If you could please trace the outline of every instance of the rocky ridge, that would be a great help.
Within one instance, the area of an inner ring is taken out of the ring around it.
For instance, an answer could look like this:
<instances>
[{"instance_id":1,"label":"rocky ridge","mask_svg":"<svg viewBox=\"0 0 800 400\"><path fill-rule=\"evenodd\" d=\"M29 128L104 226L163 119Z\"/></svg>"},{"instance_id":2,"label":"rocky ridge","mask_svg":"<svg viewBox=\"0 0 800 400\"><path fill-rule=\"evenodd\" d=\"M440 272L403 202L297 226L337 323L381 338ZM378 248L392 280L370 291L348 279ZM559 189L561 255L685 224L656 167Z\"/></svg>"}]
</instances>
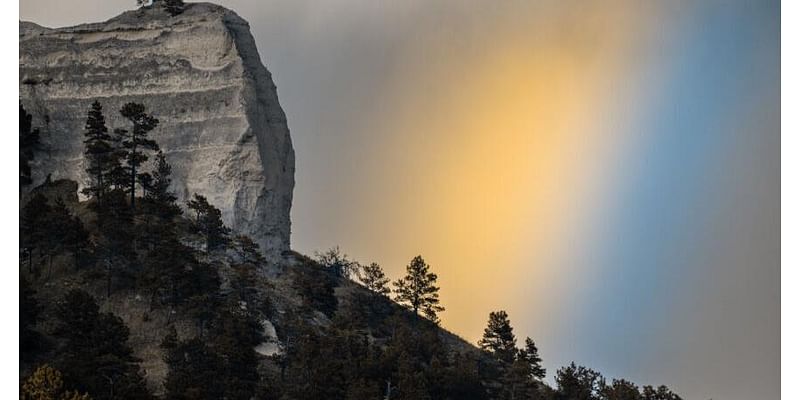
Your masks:
<instances>
[{"instance_id":1,"label":"rocky ridge","mask_svg":"<svg viewBox=\"0 0 800 400\"><path fill-rule=\"evenodd\" d=\"M289 249L291 204L294 181L294 154L285 115L280 105L271 75L263 65L247 22L231 10L208 3L190 3L182 14L172 17L159 7L146 7L124 13L105 22L53 29L20 21L19 53L20 101L33 116L33 124L41 130L42 145L34 160L34 186L44 181L49 173L52 179L71 179L83 186L87 180L83 155L83 128L89 104L98 99L103 106L109 128L128 127L117 111L127 102L141 102L161 123L151 135L160 145L173 168L173 189L182 203L196 192L204 195L222 211L223 221L236 231L250 235L270 255Z\"/></svg>"}]
</instances>

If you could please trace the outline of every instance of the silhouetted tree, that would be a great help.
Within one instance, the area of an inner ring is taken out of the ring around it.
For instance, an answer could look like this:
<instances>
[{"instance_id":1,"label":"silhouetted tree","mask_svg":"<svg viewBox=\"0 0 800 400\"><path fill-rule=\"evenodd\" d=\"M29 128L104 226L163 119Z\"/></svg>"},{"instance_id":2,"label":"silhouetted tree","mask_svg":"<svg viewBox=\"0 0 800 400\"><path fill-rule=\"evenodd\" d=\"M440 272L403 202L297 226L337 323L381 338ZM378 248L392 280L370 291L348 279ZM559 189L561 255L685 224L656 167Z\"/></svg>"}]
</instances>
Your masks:
<instances>
[{"instance_id":1,"label":"silhouetted tree","mask_svg":"<svg viewBox=\"0 0 800 400\"><path fill-rule=\"evenodd\" d=\"M40 317L41 307L35 297L35 292L30 286L27 280L22 276L20 276L19 301L20 305L19 314L20 359L27 358L37 349L39 334L33 329Z\"/></svg>"},{"instance_id":2,"label":"silhouetted tree","mask_svg":"<svg viewBox=\"0 0 800 400\"><path fill-rule=\"evenodd\" d=\"M681 397L677 395L667 388L666 386L662 385L657 388L648 385L642 387L642 400L681 400Z\"/></svg>"},{"instance_id":3,"label":"silhouetted tree","mask_svg":"<svg viewBox=\"0 0 800 400\"><path fill-rule=\"evenodd\" d=\"M390 294L390 288L388 287L389 279L385 275L380 265L374 262L370 264L361 266L359 276L360 281L370 290L378 294L386 296Z\"/></svg>"},{"instance_id":4,"label":"silhouetted tree","mask_svg":"<svg viewBox=\"0 0 800 400\"><path fill-rule=\"evenodd\" d=\"M209 203L205 197L195 193L193 199L187 202L187 207L195 212L195 218L194 225L196 230L206 238L206 249L210 251L219 247L227 243L229 234L231 230L224 225L221 216L221 211Z\"/></svg>"},{"instance_id":5,"label":"silhouetted tree","mask_svg":"<svg viewBox=\"0 0 800 400\"><path fill-rule=\"evenodd\" d=\"M114 131L116 133L124 150L124 158L126 162L126 171L128 175L128 186L126 189L130 194L130 202L131 208L135 208L135 192L139 167L149 159L145 151L158 151L159 148L156 142L148 138L148 133L154 129L159 123L157 119L146 113L145 106L137 103L126 103L120 111L121 115L130 121L132 125L132 130L118 129Z\"/></svg>"},{"instance_id":6,"label":"silhouetted tree","mask_svg":"<svg viewBox=\"0 0 800 400\"><path fill-rule=\"evenodd\" d=\"M83 193L96 199L100 203L104 195L111 190L112 180L111 174L118 165L119 161L109 135L101 105L98 101L94 101L87 114L84 137L85 157L87 164L86 171L89 176L89 185L83 189Z\"/></svg>"},{"instance_id":7,"label":"silhouetted tree","mask_svg":"<svg viewBox=\"0 0 800 400\"><path fill-rule=\"evenodd\" d=\"M293 268L293 285L300 295L304 305L310 309L317 310L331 318L336 311L338 306L338 301L335 295L335 288L337 284L337 279L329 269L324 269L317 264L312 262L308 262Z\"/></svg>"},{"instance_id":8,"label":"silhouetted tree","mask_svg":"<svg viewBox=\"0 0 800 400\"><path fill-rule=\"evenodd\" d=\"M346 278L350 278L357 270L358 264L354 261L349 259L347 255L341 252L338 246L330 249L324 252L317 252L316 254L317 262L323 267L333 272L337 277Z\"/></svg>"},{"instance_id":9,"label":"silhouetted tree","mask_svg":"<svg viewBox=\"0 0 800 400\"><path fill-rule=\"evenodd\" d=\"M192 400L201 399L214 400L224 398L224 390L223 379L219 372L223 370L223 359L217 354L199 338L194 338L187 341L182 341L167 349L165 361L169 369L164 385L169 399L181 399Z\"/></svg>"},{"instance_id":10,"label":"silhouetted tree","mask_svg":"<svg viewBox=\"0 0 800 400\"><path fill-rule=\"evenodd\" d=\"M517 354L517 360L521 360L526 367L530 379L539 380L544 379L546 372L545 368L542 365L542 360L538 353L538 349L532 339L526 336L525 344L525 348L519 350Z\"/></svg>"},{"instance_id":11,"label":"silhouetted tree","mask_svg":"<svg viewBox=\"0 0 800 400\"><path fill-rule=\"evenodd\" d=\"M49 230L49 226L50 222L49 218L52 213L52 207L50 206L46 197L39 192L31 197L20 212L20 247L25 250L28 257L28 267L29 273L33 273L33 256L37 251L41 254L49 247L49 240L53 238Z\"/></svg>"},{"instance_id":12,"label":"silhouetted tree","mask_svg":"<svg viewBox=\"0 0 800 400\"><path fill-rule=\"evenodd\" d=\"M234 239L237 252L243 263L247 263L257 265L266 261L260 249L259 245L252 240L249 236L243 235L237 235Z\"/></svg>"},{"instance_id":13,"label":"silhouetted tree","mask_svg":"<svg viewBox=\"0 0 800 400\"><path fill-rule=\"evenodd\" d=\"M21 102L19 105L19 147L20 191L23 187L32 184L30 163L34 158L34 151L39 143L40 137L39 129L32 129L32 115L28 114Z\"/></svg>"},{"instance_id":14,"label":"silhouetted tree","mask_svg":"<svg viewBox=\"0 0 800 400\"><path fill-rule=\"evenodd\" d=\"M439 287L435 285L438 278L436 274L429 271L430 267L421 256L416 256L406 268L406 276L394 282L395 288L395 300L399 303L405 305L417 315L421 312L425 317L438 324L438 313L444 311L444 307L439 304L439 297L438 295Z\"/></svg>"},{"instance_id":15,"label":"silhouetted tree","mask_svg":"<svg viewBox=\"0 0 800 400\"><path fill-rule=\"evenodd\" d=\"M517 352L516 347L516 339L513 332L508 315L505 311L499 311L495 312L491 312L489 316L488 326L485 328L483 336L478 345L484 350L490 353L499 360L509 364L514 361Z\"/></svg>"},{"instance_id":16,"label":"silhouetted tree","mask_svg":"<svg viewBox=\"0 0 800 400\"><path fill-rule=\"evenodd\" d=\"M91 394L96 399L150 399L151 395L147 391L145 384L128 343L129 331L121 319L109 313L101 313L92 296L82 290L71 290L57 306L58 323L55 332L63 342L59 352L58 364L69 386Z\"/></svg>"},{"instance_id":17,"label":"silhouetted tree","mask_svg":"<svg viewBox=\"0 0 800 400\"><path fill-rule=\"evenodd\" d=\"M237 303L222 308L213 322L210 334L214 349L219 354L224 356L221 372L226 399L235 399L248 400L253 397L259 378L257 371L258 361L254 348L263 341L261 325L252 312L240 309Z\"/></svg>"},{"instance_id":18,"label":"silhouetted tree","mask_svg":"<svg viewBox=\"0 0 800 400\"><path fill-rule=\"evenodd\" d=\"M614 379L611 385L606 385L602 390L603 400L641 400L642 398L641 394L637 386L631 382L623 379Z\"/></svg>"},{"instance_id":19,"label":"silhouetted tree","mask_svg":"<svg viewBox=\"0 0 800 400\"><path fill-rule=\"evenodd\" d=\"M559 400L602 400L602 390L605 385L605 381L603 377L600 373L588 368L582 366L578 366L573 362L569 366L561 368L557 371L555 379L557 387L556 390L556 398Z\"/></svg>"}]
</instances>

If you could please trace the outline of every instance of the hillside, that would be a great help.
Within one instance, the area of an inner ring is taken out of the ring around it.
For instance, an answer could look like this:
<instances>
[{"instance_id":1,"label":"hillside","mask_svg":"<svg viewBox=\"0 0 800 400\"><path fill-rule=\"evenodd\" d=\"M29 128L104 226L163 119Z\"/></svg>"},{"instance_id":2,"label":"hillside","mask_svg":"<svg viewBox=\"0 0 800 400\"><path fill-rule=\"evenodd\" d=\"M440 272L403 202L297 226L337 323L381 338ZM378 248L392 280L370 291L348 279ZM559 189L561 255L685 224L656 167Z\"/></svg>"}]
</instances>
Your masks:
<instances>
[{"instance_id":1,"label":"hillside","mask_svg":"<svg viewBox=\"0 0 800 400\"><path fill-rule=\"evenodd\" d=\"M88 178L83 161L83 131L86 111L94 100L99 100L107 110L117 110L129 102L142 103L160 123L150 136L157 141L173 169L173 191L181 202L187 201L194 192L203 193L221 210L223 221L234 229L252 237L269 256L289 249L291 208L294 183L294 153L287 123L271 75L263 65L247 22L231 10L209 3L190 3L180 14L172 16L159 6L145 7L125 12L105 22L53 29L22 21L19 27L19 99L33 118L33 123L42 133L40 146L49 156L34 158L33 183L39 185L51 173L52 179L72 179L83 189ZM123 116L115 112L105 114L110 126L116 127L126 122Z\"/></svg>"},{"instance_id":2,"label":"hillside","mask_svg":"<svg viewBox=\"0 0 800 400\"><path fill-rule=\"evenodd\" d=\"M294 155L285 118L268 70L262 65L246 21L223 7L205 3L184 5L180 0L161 0L101 23L54 29L20 22L20 211L20 376L22 400L176 399L351 399L421 400L426 399L679 400L668 388L639 387L622 379L607 383L600 373L574 363L555 371L555 388L544 382L547 374L533 339L515 337L506 311L492 312L479 349L441 326L438 277L421 256L410 255L405 274L392 282L378 264L359 264L335 248L310 257L289 248L290 212L294 182Z\"/></svg>"}]
</instances>

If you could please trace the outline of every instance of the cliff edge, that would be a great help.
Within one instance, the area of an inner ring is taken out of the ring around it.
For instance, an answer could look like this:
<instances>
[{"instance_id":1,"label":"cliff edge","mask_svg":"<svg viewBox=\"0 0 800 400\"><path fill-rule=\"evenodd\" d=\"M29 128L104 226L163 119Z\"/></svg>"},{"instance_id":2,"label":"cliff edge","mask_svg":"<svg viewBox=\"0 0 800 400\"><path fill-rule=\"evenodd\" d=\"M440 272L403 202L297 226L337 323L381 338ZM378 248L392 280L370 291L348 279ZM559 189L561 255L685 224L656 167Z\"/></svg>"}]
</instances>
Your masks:
<instances>
[{"instance_id":1,"label":"cliff edge","mask_svg":"<svg viewBox=\"0 0 800 400\"><path fill-rule=\"evenodd\" d=\"M221 210L224 222L236 231L250 235L269 254L277 254L290 248L290 212L294 182L294 153L285 115L280 105L271 75L262 63L247 22L231 10L208 3L189 3L182 14L172 17L160 7L146 7L126 12L105 22L50 29L28 22L20 22L19 53L20 101L33 116L33 125L41 130L42 145L34 160L34 188L50 173L53 179L72 179L83 187L87 180L83 155L84 125L88 108L95 99L102 103L109 129L128 126L117 111L127 102L140 102L161 122L151 135L160 145L173 169L173 189L182 203L196 193L202 194Z\"/></svg>"}]
</instances>

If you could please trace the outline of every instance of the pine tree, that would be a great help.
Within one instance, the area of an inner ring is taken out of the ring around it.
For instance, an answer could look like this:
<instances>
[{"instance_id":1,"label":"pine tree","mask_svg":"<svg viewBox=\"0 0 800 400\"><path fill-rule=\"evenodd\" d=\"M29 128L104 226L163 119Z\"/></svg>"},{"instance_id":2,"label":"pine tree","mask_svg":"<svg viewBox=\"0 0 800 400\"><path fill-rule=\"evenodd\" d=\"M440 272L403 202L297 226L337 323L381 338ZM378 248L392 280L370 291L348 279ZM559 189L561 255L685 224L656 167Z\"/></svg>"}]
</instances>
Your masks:
<instances>
[{"instance_id":1,"label":"pine tree","mask_svg":"<svg viewBox=\"0 0 800 400\"><path fill-rule=\"evenodd\" d=\"M21 102L19 105L19 148L20 190L25 186L29 185L33 182L31 177L32 171L30 164L34 157L34 152L40 140L40 134L39 129L32 129L32 115L28 114Z\"/></svg>"},{"instance_id":2,"label":"pine tree","mask_svg":"<svg viewBox=\"0 0 800 400\"><path fill-rule=\"evenodd\" d=\"M430 267L421 256L416 256L406 268L406 276L394 282L395 288L395 299L398 303L406 305L410 309L417 315L421 312L425 317L438 324L438 318L437 313L444 311L444 307L439 304L439 287L435 285L438 278L436 274L429 272Z\"/></svg>"},{"instance_id":3,"label":"pine tree","mask_svg":"<svg viewBox=\"0 0 800 400\"><path fill-rule=\"evenodd\" d=\"M224 225L221 216L221 211L209 203L205 197L195 193L193 199L187 202L187 207L195 212L195 229L205 237L207 252L215 249L227 243L229 234L231 230Z\"/></svg>"},{"instance_id":4,"label":"pine tree","mask_svg":"<svg viewBox=\"0 0 800 400\"><path fill-rule=\"evenodd\" d=\"M666 386L662 385L657 388L648 385L642 387L642 400L682 400L681 397L669 390Z\"/></svg>"},{"instance_id":5,"label":"pine tree","mask_svg":"<svg viewBox=\"0 0 800 400\"><path fill-rule=\"evenodd\" d=\"M48 241L53 238L49 230L49 218L52 213L52 207L49 205L46 197L40 193L33 195L20 212L20 247L24 249L28 256L28 267L29 273L33 273L33 256L35 252L44 253L48 247Z\"/></svg>"},{"instance_id":6,"label":"pine tree","mask_svg":"<svg viewBox=\"0 0 800 400\"><path fill-rule=\"evenodd\" d=\"M114 279L123 283L128 283L130 276L126 275L133 270L132 266L137 262L137 255L134 247L135 235L133 220L133 211L126 203L126 194L121 190L113 190L104 197L104 207L98 210L98 227L101 234L96 239L96 253L98 265L106 271L106 295L111 296Z\"/></svg>"},{"instance_id":7,"label":"pine tree","mask_svg":"<svg viewBox=\"0 0 800 400\"><path fill-rule=\"evenodd\" d=\"M350 278L357 270L358 264L354 261L349 259L347 255L341 252L338 246L323 252L316 252L315 255L319 264L323 267L333 272L337 277L344 278Z\"/></svg>"},{"instance_id":8,"label":"pine tree","mask_svg":"<svg viewBox=\"0 0 800 400\"><path fill-rule=\"evenodd\" d=\"M637 386L631 382L623 379L614 379L611 385L606 385L602 390L603 400L642 400L642 396Z\"/></svg>"},{"instance_id":9,"label":"pine tree","mask_svg":"<svg viewBox=\"0 0 800 400\"><path fill-rule=\"evenodd\" d=\"M237 235L234 239L237 252L243 263L247 264L258 265L264 263L266 260L260 249L259 245L252 240L249 236L243 235Z\"/></svg>"},{"instance_id":10,"label":"pine tree","mask_svg":"<svg viewBox=\"0 0 800 400\"><path fill-rule=\"evenodd\" d=\"M520 350L517 355L517 359L523 362L526 367L530 379L537 380L542 380L546 375L546 371L542 364L542 360L538 353L538 349L532 339L526 336L525 344L525 348Z\"/></svg>"},{"instance_id":11,"label":"pine tree","mask_svg":"<svg viewBox=\"0 0 800 400\"><path fill-rule=\"evenodd\" d=\"M64 371L64 378L70 387L91 393L95 399L150 399L151 396L147 390L131 348L128 343L129 331L121 319L113 314L99 312L99 308L92 296L82 290L71 290L57 306L58 323L54 332L62 341L57 362L60 370Z\"/></svg>"},{"instance_id":12,"label":"pine tree","mask_svg":"<svg viewBox=\"0 0 800 400\"><path fill-rule=\"evenodd\" d=\"M241 310L237 303L225 307L221 310L214 320L210 334L214 349L219 354L224 355L221 373L225 392L225 398L247 400L253 397L259 378L257 371L258 361L254 348L263 341L262 328L259 322L251 312Z\"/></svg>"},{"instance_id":13,"label":"pine tree","mask_svg":"<svg viewBox=\"0 0 800 400\"><path fill-rule=\"evenodd\" d=\"M488 325L484 331L483 337L479 342L480 348L492 354L496 359L509 364L514 361L516 353L516 339L513 332L508 315L505 311L499 311L495 312L491 312L489 316Z\"/></svg>"},{"instance_id":14,"label":"pine tree","mask_svg":"<svg viewBox=\"0 0 800 400\"><path fill-rule=\"evenodd\" d=\"M188 293L184 290L191 281L191 269L199 264L192 249L185 245L174 235L164 235L154 242L152 247L145 255L141 272L137 276L139 286L149 292L150 310L155 309L158 293L166 293L169 304L178 304Z\"/></svg>"},{"instance_id":15,"label":"pine tree","mask_svg":"<svg viewBox=\"0 0 800 400\"><path fill-rule=\"evenodd\" d=\"M386 296L391 292L388 286L389 280L385 275L380 265L374 262L370 264L361 266L359 276L360 280L367 288L375 293Z\"/></svg>"},{"instance_id":16,"label":"pine tree","mask_svg":"<svg viewBox=\"0 0 800 400\"><path fill-rule=\"evenodd\" d=\"M165 222L171 222L173 218L178 217L181 213L180 207L176 204L177 198L171 190L172 179L171 178L172 168L166 160L166 158L162 151L158 151L156 155L154 171L152 173L152 180L145 198L153 207L153 213Z\"/></svg>"},{"instance_id":17,"label":"pine tree","mask_svg":"<svg viewBox=\"0 0 800 400\"><path fill-rule=\"evenodd\" d=\"M167 350L165 361L169 369L164 385L167 392L166 398L180 400L194 400L201 399L214 400L224 398L224 386L219 372L223 370L223 359L218 355L199 338L194 338L187 341L178 342L173 348Z\"/></svg>"},{"instance_id":18,"label":"pine tree","mask_svg":"<svg viewBox=\"0 0 800 400\"><path fill-rule=\"evenodd\" d=\"M589 368L578 366L573 362L569 366L561 368L557 371L555 379L557 387L556 390L556 399L561 400L602 400L602 390L605 386L605 380L601 374Z\"/></svg>"},{"instance_id":19,"label":"pine tree","mask_svg":"<svg viewBox=\"0 0 800 400\"><path fill-rule=\"evenodd\" d=\"M130 195L130 202L131 208L135 208L135 195L137 179L139 176L139 167L149 159L145 151L158 151L159 147L155 141L148 138L148 133L157 127L159 121L155 118L145 112L145 106L137 103L126 103L120 111L121 115L130 121L133 126L131 131L120 129L114 131L118 136L124 151L123 155L126 162L125 172L127 173L127 180L128 184L126 190Z\"/></svg>"},{"instance_id":20,"label":"pine tree","mask_svg":"<svg viewBox=\"0 0 800 400\"><path fill-rule=\"evenodd\" d=\"M112 181L111 174L115 166L115 162L118 163L113 146L111 142L112 138L108 133L101 105L98 101L94 101L91 106L88 112L85 127L84 139L85 151L85 157L88 163L86 171L89 176L89 184L82 192L98 200L98 202L102 201L103 197L111 188Z\"/></svg>"}]
</instances>

